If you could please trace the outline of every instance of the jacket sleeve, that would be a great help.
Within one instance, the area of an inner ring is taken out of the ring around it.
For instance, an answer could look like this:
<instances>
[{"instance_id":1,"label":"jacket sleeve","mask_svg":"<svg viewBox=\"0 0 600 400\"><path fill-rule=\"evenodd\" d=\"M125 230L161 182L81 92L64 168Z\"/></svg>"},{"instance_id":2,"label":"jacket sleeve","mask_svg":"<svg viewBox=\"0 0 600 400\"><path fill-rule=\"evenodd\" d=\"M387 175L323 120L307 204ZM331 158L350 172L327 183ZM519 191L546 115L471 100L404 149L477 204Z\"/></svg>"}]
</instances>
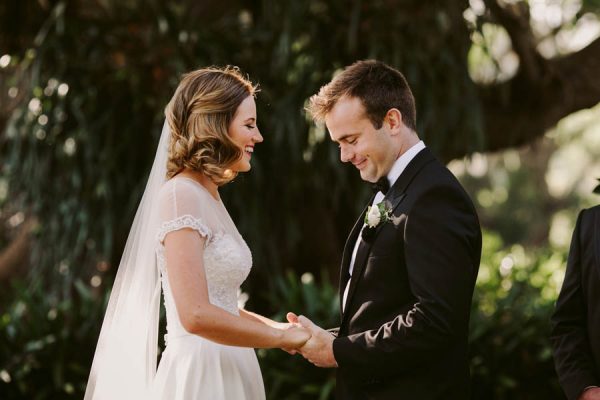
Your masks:
<instances>
[{"instance_id":1,"label":"jacket sleeve","mask_svg":"<svg viewBox=\"0 0 600 400\"><path fill-rule=\"evenodd\" d=\"M578 217L570 248L566 272L562 287L551 319L552 327L551 339L553 350L555 367L562 387L569 400L576 400L586 387L600 385L600 381L596 375L594 363L587 333L587 310L582 286L581 261L581 225L586 211L582 211Z\"/></svg>"},{"instance_id":2,"label":"jacket sleeve","mask_svg":"<svg viewBox=\"0 0 600 400\"><path fill-rule=\"evenodd\" d=\"M399 308L397 317L376 329L338 338L333 343L334 355L342 372L348 376L365 377L383 377L413 368L433 358L448 347L467 340L471 301L480 259L481 247L481 234L476 213L467 197L460 189L453 186L444 186L431 189L419 197L407 215L403 235L405 260L411 291L417 300L407 311Z\"/></svg>"}]
</instances>

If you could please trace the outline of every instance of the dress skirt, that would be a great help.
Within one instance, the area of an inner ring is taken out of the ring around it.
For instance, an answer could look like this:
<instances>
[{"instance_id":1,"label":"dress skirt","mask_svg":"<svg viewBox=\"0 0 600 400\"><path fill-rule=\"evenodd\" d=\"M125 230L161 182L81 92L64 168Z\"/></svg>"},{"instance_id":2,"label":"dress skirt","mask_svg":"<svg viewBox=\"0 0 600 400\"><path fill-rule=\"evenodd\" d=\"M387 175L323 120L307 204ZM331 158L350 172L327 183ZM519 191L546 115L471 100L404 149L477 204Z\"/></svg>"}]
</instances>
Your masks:
<instances>
[{"instance_id":1,"label":"dress skirt","mask_svg":"<svg viewBox=\"0 0 600 400\"><path fill-rule=\"evenodd\" d=\"M151 390L151 399L156 400L265 400L265 392L261 372L254 349L222 345L192 334L173 338L169 335L166 348L162 355Z\"/></svg>"}]
</instances>

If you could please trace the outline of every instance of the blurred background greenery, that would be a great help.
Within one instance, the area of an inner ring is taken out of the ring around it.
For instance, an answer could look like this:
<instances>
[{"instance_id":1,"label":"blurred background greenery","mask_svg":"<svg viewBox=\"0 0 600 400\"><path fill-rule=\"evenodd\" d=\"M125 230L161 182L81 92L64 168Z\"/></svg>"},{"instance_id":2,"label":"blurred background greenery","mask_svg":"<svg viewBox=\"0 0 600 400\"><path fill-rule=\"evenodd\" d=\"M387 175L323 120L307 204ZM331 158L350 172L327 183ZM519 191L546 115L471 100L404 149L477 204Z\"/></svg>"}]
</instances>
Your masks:
<instances>
[{"instance_id":1,"label":"blurred background greenery","mask_svg":"<svg viewBox=\"0 0 600 400\"><path fill-rule=\"evenodd\" d=\"M419 135L463 182L476 204L484 231L484 249L472 312L471 361L474 399L540 399L563 398L554 373L548 339L550 314L562 281L569 241L578 210L599 202L593 191L600 173L600 28L598 0L462 0L440 1L400 0L220 0L192 1L124 0L3 0L0 4L0 399L81 399L104 310L121 252L150 168L163 120L163 109L183 72L206 65L237 65L262 87L258 99L259 125L266 141L258 147L252 171L223 188L224 201L254 253L255 267L244 287L248 308L282 319L286 310L300 311L326 327L337 325L337 268L345 237L369 194L354 169L342 164L323 127L312 126L302 110L307 98L344 66L358 59L378 58L404 71L417 99ZM331 399L334 386L333 371L315 369L301 359L275 350L258 352L270 399Z\"/></svg>"}]
</instances>

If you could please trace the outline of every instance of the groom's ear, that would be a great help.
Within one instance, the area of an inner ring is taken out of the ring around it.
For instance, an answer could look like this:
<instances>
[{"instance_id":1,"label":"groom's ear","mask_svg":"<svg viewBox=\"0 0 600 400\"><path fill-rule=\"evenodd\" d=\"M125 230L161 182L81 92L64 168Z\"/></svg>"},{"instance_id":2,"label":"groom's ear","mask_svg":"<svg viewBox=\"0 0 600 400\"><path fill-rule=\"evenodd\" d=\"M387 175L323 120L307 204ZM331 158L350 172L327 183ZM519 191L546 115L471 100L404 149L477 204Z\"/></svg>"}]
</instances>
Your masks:
<instances>
[{"instance_id":1,"label":"groom's ear","mask_svg":"<svg viewBox=\"0 0 600 400\"><path fill-rule=\"evenodd\" d=\"M395 108L391 108L386 114L384 118L384 124L388 124L387 125L389 129L392 134L399 134L403 125L402 116L401 112Z\"/></svg>"}]
</instances>

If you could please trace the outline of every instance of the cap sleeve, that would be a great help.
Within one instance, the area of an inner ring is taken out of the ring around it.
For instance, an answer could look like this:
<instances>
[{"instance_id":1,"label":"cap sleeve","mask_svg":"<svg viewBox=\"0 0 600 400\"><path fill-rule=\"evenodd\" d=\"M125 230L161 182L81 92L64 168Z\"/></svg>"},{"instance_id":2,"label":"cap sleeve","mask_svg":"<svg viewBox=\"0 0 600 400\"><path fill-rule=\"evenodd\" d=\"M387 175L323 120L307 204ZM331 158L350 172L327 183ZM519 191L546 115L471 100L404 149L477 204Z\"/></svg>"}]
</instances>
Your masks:
<instances>
[{"instance_id":1,"label":"cap sleeve","mask_svg":"<svg viewBox=\"0 0 600 400\"><path fill-rule=\"evenodd\" d=\"M211 228L214 212L210 212L214 207L214 199L209 198L210 194L207 191L199 187L199 185L191 181L175 178L165 183L161 189L158 205L159 209L160 226L157 235L158 241L162 244L168 233L182 229L189 228L195 230L203 237L207 238L207 243L211 239L213 230Z\"/></svg>"}]
</instances>

